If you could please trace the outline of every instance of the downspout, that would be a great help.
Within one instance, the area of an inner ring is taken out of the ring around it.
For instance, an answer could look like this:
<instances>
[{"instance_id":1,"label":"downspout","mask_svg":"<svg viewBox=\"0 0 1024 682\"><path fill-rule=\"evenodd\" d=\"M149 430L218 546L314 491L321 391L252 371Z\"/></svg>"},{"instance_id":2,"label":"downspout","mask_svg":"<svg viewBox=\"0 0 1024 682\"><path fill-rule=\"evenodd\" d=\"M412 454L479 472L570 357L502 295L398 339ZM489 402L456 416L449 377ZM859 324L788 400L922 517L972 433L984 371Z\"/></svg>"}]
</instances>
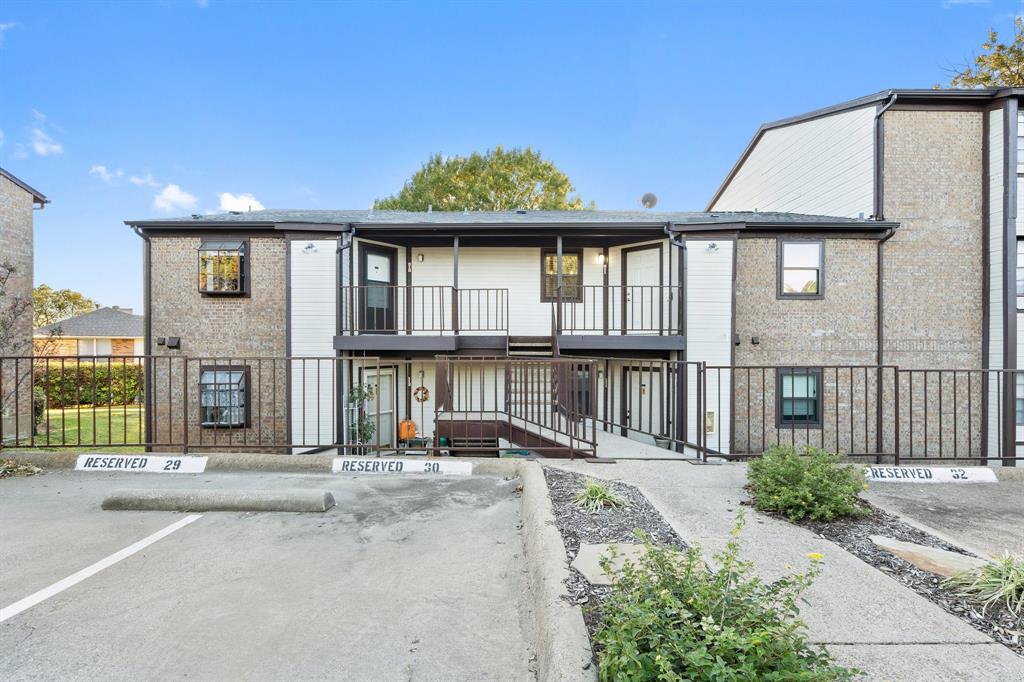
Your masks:
<instances>
[{"instance_id":1,"label":"downspout","mask_svg":"<svg viewBox=\"0 0 1024 682\"><path fill-rule=\"evenodd\" d=\"M887 103L880 108L876 113L875 118L878 119L897 101L898 95L896 92L890 91L891 95Z\"/></svg>"},{"instance_id":2,"label":"downspout","mask_svg":"<svg viewBox=\"0 0 1024 682\"><path fill-rule=\"evenodd\" d=\"M876 308L876 328L877 332L876 361L876 365L882 365L884 360L883 351L883 342L884 338L883 323L884 301L883 288L884 258L883 245L887 241L895 234L895 228L889 228L884 236L878 241L877 252Z\"/></svg>"},{"instance_id":3,"label":"downspout","mask_svg":"<svg viewBox=\"0 0 1024 682\"><path fill-rule=\"evenodd\" d=\"M347 354L343 354L344 361L339 361L339 369L343 370L344 379L338 381L336 389L338 396L335 403L338 407L338 412L336 416L337 434L336 440L340 444L344 444L347 438L346 421L346 403L343 399L351 389L352 362L347 358ZM343 328L343 303L342 288L344 284L343 273L344 253L353 249L356 228L350 224L337 249L337 277L336 334L341 336ZM341 449L339 454L346 454L345 450ZM349 278L353 274L350 267Z\"/></svg>"},{"instance_id":4,"label":"downspout","mask_svg":"<svg viewBox=\"0 0 1024 682\"><path fill-rule=\"evenodd\" d=\"M685 370L686 354L686 350L679 366L685 369L677 374L675 403L676 407L673 417L675 421L675 437L677 441L674 447L675 452L683 452L686 438L686 409L684 405L686 394L688 389ZM681 273L680 279L679 330L685 341L687 332L686 323L686 263L687 249L685 241L680 241L673 231L675 224L670 221L664 226L664 232L668 237L670 244L680 249L679 265Z\"/></svg>"},{"instance_id":5,"label":"downspout","mask_svg":"<svg viewBox=\"0 0 1024 682\"><path fill-rule=\"evenodd\" d=\"M133 231L144 241L143 263L144 267L143 279L144 293L144 356L150 356L152 352L151 345L151 324L152 320L151 311L151 239L137 226L132 226ZM152 372L144 368L144 394L145 424L146 434L153 434L152 423L154 411L151 403L153 398L152 381ZM145 444L145 452L152 452L151 445Z\"/></svg>"}]
</instances>

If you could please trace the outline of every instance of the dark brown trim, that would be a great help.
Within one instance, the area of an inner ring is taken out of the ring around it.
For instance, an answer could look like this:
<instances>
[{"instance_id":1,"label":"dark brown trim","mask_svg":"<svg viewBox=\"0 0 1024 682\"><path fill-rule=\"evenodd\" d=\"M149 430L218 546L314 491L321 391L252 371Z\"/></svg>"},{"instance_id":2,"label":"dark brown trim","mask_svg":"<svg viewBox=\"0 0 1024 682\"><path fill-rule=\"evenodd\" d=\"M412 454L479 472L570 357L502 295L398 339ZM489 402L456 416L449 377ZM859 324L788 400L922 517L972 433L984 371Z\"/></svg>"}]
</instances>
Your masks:
<instances>
[{"instance_id":1,"label":"dark brown trim","mask_svg":"<svg viewBox=\"0 0 1024 682\"><path fill-rule=\"evenodd\" d=\"M823 375L822 367L807 367L793 366L791 367L777 367L775 374L775 397L776 429L823 429L824 390ZM782 385L782 378L784 374L796 376L816 376L816 421L810 422L783 422L782 417L783 406Z\"/></svg>"},{"instance_id":2,"label":"dark brown trim","mask_svg":"<svg viewBox=\"0 0 1024 682\"><path fill-rule=\"evenodd\" d=\"M664 286L664 255L663 241L656 244L648 244L620 249L620 281L622 294L621 309L621 334L626 335L626 303L625 299L628 293L627 287L628 275L628 254L646 250L657 250L659 271L658 280L658 287ZM664 328L664 299L659 295L659 326L663 334Z\"/></svg>"},{"instance_id":3,"label":"dark brown trim","mask_svg":"<svg viewBox=\"0 0 1024 682\"><path fill-rule=\"evenodd\" d=\"M561 300L565 303L581 303L583 298L583 291L584 281L583 277L584 265L584 252L582 248L576 247L562 248L562 257L575 254L578 258L577 293L575 297L562 296ZM558 302L558 296L549 297L545 295L546 286L545 256L550 255L558 256L557 247L541 247L540 252L540 303ZM561 270L561 261L556 264ZM564 278L564 272L561 276Z\"/></svg>"},{"instance_id":4,"label":"dark brown trim","mask_svg":"<svg viewBox=\"0 0 1024 682\"><path fill-rule=\"evenodd\" d=\"M196 250L196 262L197 272L196 287L198 292L202 297L218 298L222 297L233 298L249 298L251 294L251 268L252 252L251 239L247 237L230 236L222 237L211 235L205 235L201 240L199 246ZM239 291L208 291L199 288L199 275L201 271L200 252L204 251L203 245L208 242L215 242L218 241L239 241L243 243L240 255L241 265L240 269L241 285Z\"/></svg>"},{"instance_id":5,"label":"dark brown trim","mask_svg":"<svg viewBox=\"0 0 1024 682\"><path fill-rule=\"evenodd\" d=\"M397 302L394 289L397 285L397 249L365 242L361 242L359 248L359 286L367 287L367 256L371 254L380 255L389 259L390 264L389 283L392 288L389 290L390 302L389 308L391 319L385 319L385 330L371 330L367 328L366 310L367 290L361 288L360 301L357 300L359 320L359 329L374 334L395 334L398 312L396 308Z\"/></svg>"},{"instance_id":6,"label":"dark brown trim","mask_svg":"<svg viewBox=\"0 0 1024 682\"><path fill-rule=\"evenodd\" d=\"M411 247L407 245L404 247L405 257L405 285L407 288L407 293L411 289L412 283L412 254ZM405 297L406 303L405 310L406 332L407 336L412 334L413 308L413 301L411 296L407 294Z\"/></svg>"},{"instance_id":7,"label":"dark brown trim","mask_svg":"<svg viewBox=\"0 0 1024 682\"><path fill-rule=\"evenodd\" d=\"M1014 98L1007 98L1004 120L1004 185L1003 282L1004 286L1003 315L1003 344L1004 368L1010 370L1017 369L1016 355L1017 343L1016 314L1016 239L1017 171L1017 153L1018 101ZM1003 466L1013 466L1016 444L1015 395L1015 372L1006 372L1004 376L1004 412L1002 440Z\"/></svg>"},{"instance_id":8,"label":"dark brown trim","mask_svg":"<svg viewBox=\"0 0 1024 682\"><path fill-rule=\"evenodd\" d=\"M250 366L246 364L213 364L209 365L199 364L198 371L197 406L199 411L198 420L199 427L203 429L232 430L236 429L251 428L251 405L252 391ZM207 424L203 423L202 388L203 384L202 379L203 372L212 371L217 372L221 371L234 372L239 370L243 371L244 385L243 397L244 403L244 424L240 425L236 424L227 425Z\"/></svg>"},{"instance_id":9,"label":"dark brown trim","mask_svg":"<svg viewBox=\"0 0 1024 682\"><path fill-rule=\"evenodd\" d=\"M776 241L776 299L783 300L798 299L807 300L823 299L825 295L825 282L826 278L825 267L825 239L805 239L780 237ZM819 245L818 285L817 292L813 294L799 293L786 293L783 288L784 258L784 245L789 244L808 244L813 243Z\"/></svg>"},{"instance_id":10,"label":"dark brown trim","mask_svg":"<svg viewBox=\"0 0 1024 682\"><path fill-rule=\"evenodd\" d=\"M990 327L991 281L990 258L991 241L990 226L990 203L991 199L990 184L991 180L990 171L991 158L990 147L990 115L994 108L990 108L983 113L982 138L982 279L983 283L982 294L982 370L989 369L991 333ZM982 462L987 461L989 437L989 410L988 397L990 381L986 377L981 394L982 427L981 448ZM983 371L982 376L988 377Z\"/></svg>"},{"instance_id":11,"label":"dark brown trim","mask_svg":"<svg viewBox=\"0 0 1024 682\"><path fill-rule=\"evenodd\" d=\"M577 335L567 334L559 334L557 338L558 348L566 351L587 349L611 351L626 350L650 350L683 351L686 347L685 337L681 335L632 335L628 334L614 335L582 334Z\"/></svg>"},{"instance_id":12,"label":"dark brown trim","mask_svg":"<svg viewBox=\"0 0 1024 682\"><path fill-rule=\"evenodd\" d=\"M602 305L602 326L603 334L607 335L609 331L609 298L607 294L609 285L609 273L610 269L609 248L605 245L602 250L602 285L604 294Z\"/></svg>"}]
</instances>

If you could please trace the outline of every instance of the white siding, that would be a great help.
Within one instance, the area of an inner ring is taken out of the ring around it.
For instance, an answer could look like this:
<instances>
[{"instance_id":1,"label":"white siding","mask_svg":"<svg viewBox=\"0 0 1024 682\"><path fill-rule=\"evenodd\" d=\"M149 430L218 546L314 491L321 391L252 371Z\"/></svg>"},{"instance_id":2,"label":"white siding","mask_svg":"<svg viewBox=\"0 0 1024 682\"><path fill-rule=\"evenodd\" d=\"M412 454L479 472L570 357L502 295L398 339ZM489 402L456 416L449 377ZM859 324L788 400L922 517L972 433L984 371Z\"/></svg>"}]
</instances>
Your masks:
<instances>
[{"instance_id":1,"label":"white siding","mask_svg":"<svg viewBox=\"0 0 1024 682\"><path fill-rule=\"evenodd\" d=\"M848 217L867 216L873 213L874 139L874 121L875 109L874 105L765 131L711 210L744 211L753 210L804 213Z\"/></svg>"},{"instance_id":2,"label":"white siding","mask_svg":"<svg viewBox=\"0 0 1024 682\"><path fill-rule=\"evenodd\" d=\"M1003 352L1004 334L1003 323L1003 223L1004 219L1003 204L1004 193L1003 122L1004 111L994 110L989 113L989 226L989 330L988 367L996 369L1005 367ZM1000 428L1002 411L998 398L1001 394L998 378L994 375L989 378L988 393L988 424L987 433L989 454L994 457L999 451Z\"/></svg>"},{"instance_id":3,"label":"white siding","mask_svg":"<svg viewBox=\"0 0 1024 682\"><path fill-rule=\"evenodd\" d=\"M297 240L289 243L290 287L289 313L290 335L290 356L295 357L329 358L325 360L293 360L291 370L291 421L293 442L313 444L335 442L335 380L340 364L329 359L335 356L333 343L336 327L336 240ZM307 244L312 244L314 248L307 251Z\"/></svg>"},{"instance_id":4,"label":"white siding","mask_svg":"<svg viewBox=\"0 0 1024 682\"><path fill-rule=\"evenodd\" d=\"M703 362L715 366L728 366L731 360L733 256L735 242L728 240L707 240L687 239L686 288L687 346L686 359L692 362ZM708 447L729 452L731 400L729 372L724 370L709 372L707 390L708 402L707 409L715 412L715 433L708 435ZM696 382L689 382L689 405L697 405ZM689 419L687 439L693 442L697 436L695 420ZM720 405L718 399L720 389L722 397ZM709 248L712 243L716 245L716 249Z\"/></svg>"}]
</instances>

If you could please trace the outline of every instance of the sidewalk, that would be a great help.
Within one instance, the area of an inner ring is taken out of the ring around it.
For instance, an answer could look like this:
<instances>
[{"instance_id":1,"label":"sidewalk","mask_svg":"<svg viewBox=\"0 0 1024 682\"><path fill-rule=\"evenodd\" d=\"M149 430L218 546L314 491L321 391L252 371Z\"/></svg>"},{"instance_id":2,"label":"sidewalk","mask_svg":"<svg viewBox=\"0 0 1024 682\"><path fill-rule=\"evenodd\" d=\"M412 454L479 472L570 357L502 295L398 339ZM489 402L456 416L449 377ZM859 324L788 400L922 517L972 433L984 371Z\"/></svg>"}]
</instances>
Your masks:
<instances>
[{"instance_id":1,"label":"sidewalk","mask_svg":"<svg viewBox=\"0 0 1024 682\"><path fill-rule=\"evenodd\" d=\"M800 614L809 625L811 641L827 645L840 663L865 670L868 679L895 681L1024 679L1024 660L988 637L839 547L807 530L761 514L739 503L748 497L743 489L747 475L743 465L697 466L682 462L658 461L620 461L613 465L598 465L575 462L548 464L637 486L687 542L700 544L710 556L724 548L737 511L746 510L746 525L742 533L745 558L753 560L761 577L774 580L787 572L787 565L796 568L808 565L807 552L821 552L824 556L824 572L805 595L808 605Z\"/></svg>"}]
</instances>

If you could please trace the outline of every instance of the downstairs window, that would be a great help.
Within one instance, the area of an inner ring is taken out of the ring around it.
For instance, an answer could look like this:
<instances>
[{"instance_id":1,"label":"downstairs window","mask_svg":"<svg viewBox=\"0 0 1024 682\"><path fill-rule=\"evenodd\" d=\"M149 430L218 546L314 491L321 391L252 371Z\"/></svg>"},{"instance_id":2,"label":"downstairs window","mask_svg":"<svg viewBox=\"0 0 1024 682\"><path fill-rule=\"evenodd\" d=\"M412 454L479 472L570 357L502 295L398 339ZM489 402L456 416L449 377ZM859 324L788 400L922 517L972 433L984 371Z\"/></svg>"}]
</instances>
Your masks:
<instances>
[{"instance_id":1,"label":"downstairs window","mask_svg":"<svg viewBox=\"0 0 1024 682\"><path fill-rule=\"evenodd\" d=\"M221 367L205 367L200 369L200 424L204 427L247 427L249 422L248 377L248 367L227 368Z\"/></svg>"}]
</instances>

